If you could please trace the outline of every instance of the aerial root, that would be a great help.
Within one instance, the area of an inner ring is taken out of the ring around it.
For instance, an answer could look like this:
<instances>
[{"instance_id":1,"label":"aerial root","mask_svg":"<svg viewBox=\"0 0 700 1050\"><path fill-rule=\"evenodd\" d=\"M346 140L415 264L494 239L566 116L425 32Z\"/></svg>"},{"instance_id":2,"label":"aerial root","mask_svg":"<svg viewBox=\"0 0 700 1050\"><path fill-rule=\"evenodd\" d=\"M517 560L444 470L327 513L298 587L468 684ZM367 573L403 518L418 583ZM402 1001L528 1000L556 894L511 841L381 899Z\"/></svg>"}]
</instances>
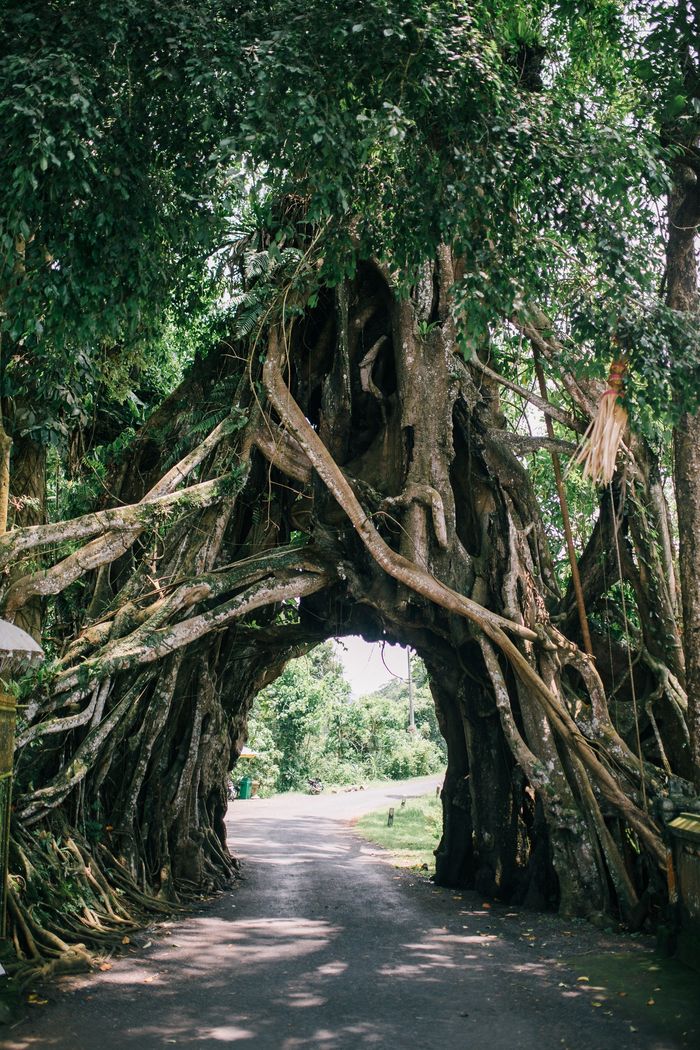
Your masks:
<instances>
[{"instance_id":1,"label":"aerial root","mask_svg":"<svg viewBox=\"0 0 700 1050\"><path fill-rule=\"evenodd\" d=\"M112 950L129 940L125 935L146 925L154 914L163 915L185 910L180 904L159 900L141 891L106 847L102 846L102 864L87 843L78 842L74 836L66 837L61 843L44 833L40 847L24 833L21 844L14 842L23 875L11 877L8 889L8 912L17 962L8 969L19 985L60 972L72 972L97 966L107 950ZM69 887L69 899L61 912L55 903L50 908L45 904L47 884L55 880L65 888Z\"/></svg>"},{"instance_id":2,"label":"aerial root","mask_svg":"<svg viewBox=\"0 0 700 1050\"><path fill-rule=\"evenodd\" d=\"M263 369L263 380L267 394L283 425L292 435L306 454L311 464L348 517L369 553L381 568L399 582L443 608L470 621L502 652L523 684L535 696L559 738L572 750L604 796L627 821L644 844L660 869L665 870L666 852L658 829L648 815L627 798L616 778L599 758L561 701L552 692L509 635L519 640L539 641L537 632L493 612L446 586L428 572L393 551L378 533L334 459L299 407L284 379L285 353L285 332L274 325L270 331L267 357ZM611 843L606 840L607 853L612 857ZM552 637L552 648L558 648ZM623 886L628 894L631 887Z\"/></svg>"}]
</instances>

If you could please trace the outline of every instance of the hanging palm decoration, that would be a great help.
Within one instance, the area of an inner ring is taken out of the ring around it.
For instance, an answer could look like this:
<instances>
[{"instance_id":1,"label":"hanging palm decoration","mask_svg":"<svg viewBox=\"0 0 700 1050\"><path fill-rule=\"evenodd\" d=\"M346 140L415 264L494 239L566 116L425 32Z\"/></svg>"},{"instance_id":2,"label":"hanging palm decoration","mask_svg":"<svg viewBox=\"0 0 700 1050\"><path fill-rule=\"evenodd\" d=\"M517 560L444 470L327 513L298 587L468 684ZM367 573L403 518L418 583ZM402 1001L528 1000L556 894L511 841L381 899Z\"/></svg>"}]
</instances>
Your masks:
<instances>
[{"instance_id":1,"label":"hanging palm decoration","mask_svg":"<svg viewBox=\"0 0 700 1050\"><path fill-rule=\"evenodd\" d=\"M615 469L617 455L628 420L627 412L621 401L624 391L624 380L627 364L623 356L614 360L610 368L608 379L608 386L602 396L600 405L583 438L572 463L583 466L583 476L590 479L596 486L607 486L611 482Z\"/></svg>"}]
</instances>

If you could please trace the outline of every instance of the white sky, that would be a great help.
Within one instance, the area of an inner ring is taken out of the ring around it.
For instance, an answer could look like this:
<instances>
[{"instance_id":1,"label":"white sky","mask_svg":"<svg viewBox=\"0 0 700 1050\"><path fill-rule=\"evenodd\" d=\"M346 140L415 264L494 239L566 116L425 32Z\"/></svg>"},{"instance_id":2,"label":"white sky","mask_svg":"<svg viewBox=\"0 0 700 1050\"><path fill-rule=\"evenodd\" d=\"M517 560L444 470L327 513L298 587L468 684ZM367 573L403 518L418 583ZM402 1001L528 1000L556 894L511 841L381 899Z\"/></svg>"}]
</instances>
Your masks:
<instances>
[{"instance_id":1,"label":"white sky","mask_svg":"<svg viewBox=\"0 0 700 1050\"><path fill-rule=\"evenodd\" d=\"M334 642L336 651L344 667L346 676L351 685L353 698L375 691L397 675L406 681L407 673L407 650L399 646L379 642L369 643L357 636L348 636Z\"/></svg>"}]
</instances>

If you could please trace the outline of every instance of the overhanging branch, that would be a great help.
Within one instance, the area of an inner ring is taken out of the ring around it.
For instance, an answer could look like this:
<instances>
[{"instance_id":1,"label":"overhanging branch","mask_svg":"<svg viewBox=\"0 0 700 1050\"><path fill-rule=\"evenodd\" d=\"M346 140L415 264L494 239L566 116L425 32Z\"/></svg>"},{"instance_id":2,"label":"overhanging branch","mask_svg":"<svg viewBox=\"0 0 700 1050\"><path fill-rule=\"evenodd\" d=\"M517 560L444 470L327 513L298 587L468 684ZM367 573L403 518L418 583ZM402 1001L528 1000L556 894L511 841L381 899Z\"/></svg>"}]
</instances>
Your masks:
<instances>
[{"instance_id":1,"label":"overhanging branch","mask_svg":"<svg viewBox=\"0 0 700 1050\"><path fill-rule=\"evenodd\" d=\"M162 511L159 501L166 499L217 446L236 424L232 416L224 420L193 450L184 457L157 482L138 504L132 505L135 521L109 530L51 567L20 578L8 591L4 600L4 614L11 619L33 596L46 596L60 593L85 574L122 556L143 532L145 525L139 518L139 508L145 513L146 521L150 520L152 503ZM193 486L188 498L184 493L181 499L190 498L196 506L198 498L202 498L204 507L215 501L214 490ZM90 515L81 525L90 535ZM245 482L245 470L242 470L237 489ZM242 458L241 466L245 467L249 458L249 451ZM195 488L199 489L199 494L194 493ZM56 526L46 526L50 530ZM119 508L122 513L127 509Z\"/></svg>"},{"instance_id":2,"label":"overhanging branch","mask_svg":"<svg viewBox=\"0 0 700 1050\"><path fill-rule=\"evenodd\" d=\"M428 572L392 550L377 532L333 458L296 403L283 377L284 348L278 327L272 327L269 338L268 353L263 369L263 380L267 396L283 422L303 448L314 468L344 511L372 557L387 574L437 605L474 623L500 648L525 686L536 696L557 734L576 754L595 780L604 796L622 813L661 866L665 865L665 850L655 825L623 792L613 776L597 756L569 713L505 632L530 641L536 641L539 635L522 625L495 614L443 584Z\"/></svg>"},{"instance_id":3,"label":"overhanging branch","mask_svg":"<svg viewBox=\"0 0 700 1050\"><path fill-rule=\"evenodd\" d=\"M267 395L283 423L291 432L305 452L314 468L345 512L369 552L382 569L399 582L446 609L468 619L481 627L489 623L507 630L523 638L536 640L537 636L532 630L493 612L446 586L424 569L392 550L382 538L366 514L349 484L318 435L311 426L293 397L282 375L283 350L277 328L273 327L270 332L268 353L263 369L263 381Z\"/></svg>"}]
</instances>

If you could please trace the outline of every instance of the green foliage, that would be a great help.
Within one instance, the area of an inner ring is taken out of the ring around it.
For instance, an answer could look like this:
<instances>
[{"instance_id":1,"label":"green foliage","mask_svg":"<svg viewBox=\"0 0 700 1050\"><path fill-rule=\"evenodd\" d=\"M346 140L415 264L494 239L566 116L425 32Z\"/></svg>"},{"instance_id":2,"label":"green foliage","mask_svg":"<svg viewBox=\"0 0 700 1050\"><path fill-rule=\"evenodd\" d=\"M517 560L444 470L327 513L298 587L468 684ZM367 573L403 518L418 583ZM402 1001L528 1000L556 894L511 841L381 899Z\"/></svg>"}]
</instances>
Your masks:
<instances>
[{"instance_id":1,"label":"green foliage","mask_svg":"<svg viewBox=\"0 0 700 1050\"><path fill-rule=\"evenodd\" d=\"M319 777L326 783L346 784L382 778L401 779L430 773L442 769L445 763L444 744L440 736L423 666L416 659L416 733L407 732L407 685L393 683L374 694L353 701L341 667L329 642L316 648L307 656L290 662L281 676L258 696L249 724L249 744L260 756L245 765L261 782L265 790L305 790L308 777Z\"/></svg>"},{"instance_id":2,"label":"green foliage","mask_svg":"<svg viewBox=\"0 0 700 1050\"><path fill-rule=\"evenodd\" d=\"M4 144L0 165L0 297L2 301L3 360L0 375L3 396L27 405L16 425L47 443L60 441L68 421L84 423L90 415L90 394L101 386L120 401L132 386L124 379L151 339L160 342L145 370L159 369L170 317L190 315L208 294L207 256L223 235L222 193L208 161L227 118L219 86L217 54L226 42L210 32L214 5L122 0L106 3L24 0L3 5L3 47L0 53L0 107Z\"/></svg>"},{"instance_id":3,"label":"green foliage","mask_svg":"<svg viewBox=\"0 0 700 1050\"><path fill-rule=\"evenodd\" d=\"M289 238L310 222L320 231L318 280L332 284L353 270L357 254L385 259L406 289L413 283L417 267L444 239L458 246L463 271L454 295L460 342L467 355L512 313L538 301L570 334L570 364L604 376L618 339L631 360L628 400L640 425L649 427L650 416L696 404L698 383L688 380L700 361L697 329L659 302L658 276L664 261L656 203L668 190L673 147L662 144L639 57L660 46L670 65L673 48L688 42L687 27L678 29L669 5L650 3L650 25L665 26L645 37L631 5L612 4L480 3L356 2L337 8L278 0L260 14L252 4L242 28L254 60L251 89L239 112L241 135L249 151L250 193L258 220Z\"/></svg>"},{"instance_id":4,"label":"green foliage","mask_svg":"<svg viewBox=\"0 0 700 1050\"><path fill-rule=\"evenodd\" d=\"M432 873L435 863L434 852L438 845L442 831L442 805L440 799L434 793L409 800L405 807L395 805L394 824L389 828L387 821L387 810L383 809L363 816L356 822L355 827L362 837L391 851L393 863L398 867L425 868Z\"/></svg>"},{"instance_id":5,"label":"green foliage","mask_svg":"<svg viewBox=\"0 0 700 1050\"><path fill-rule=\"evenodd\" d=\"M170 318L193 317L225 279L241 333L251 334L270 308L265 288L296 282L309 295L353 272L358 256L374 256L390 264L405 291L413 284L417 268L445 239L458 247L462 271L454 296L461 346L468 355L511 315L537 300L569 334L569 364L604 375L617 338L631 359L628 399L639 426L698 402L700 351L697 329L658 301L664 247L656 208L668 189L670 169L697 138L700 120L697 62L691 61L696 31L689 10L664 0L636 3L479 0L467 5L438 0L349 0L345 4L284 0L233 7L223 2L12 0L4 9L4 46L0 54L0 111L6 147L0 160L0 287L4 341L1 391L19 404L18 426L46 441L60 442L66 418L87 419L93 390L110 390L123 399L134 390L131 365L153 372L145 347L163 343ZM300 299L286 295L285 310L298 310ZM265 235L240 242L252 229Z\"/></svg>"},{"instance_id":6,"label":"green foliage","mask_svg":"<svg viewBox=\"0 0 700 1050\"><path fill-rule=\"evenodd\" d=\"M439 728L435 711L435 705L428 682L427 670L422 660L412 653L411 664L414 692L414 717L417 734L434 744L446 757L446 744ZM403 713L403 721L399 725L404 725L409 703L409 689L407 680L400 678L394 678L374 693L360 699L366 705L384 705L388 702L393 705L393 711Z\"/></svg>"},{"instance_id":7,"label":"green foliage","mask_svg":"<svg viewBox=\"0 0 700 1050\"><path fill-rule=\"evenodd\" d=\"M336 695L349 699L349 687L342 674L342 669L334 655L330 642L313 650L309 655L290 662L277 680L259 695L253 714L249 743L254 751L264 752L266 739L260 728L265 725L275 745L268 759L280 768L274 784L277 790L305 789L308 777L320 775L316 767L319 751L318 745L325 727L325 713L335 702ZM263 772L263 781L270 781L270 774L259 765L255 770Z\"/></svg>"},{"instance_id":8,"label":"green foliage","mask_svg":"<svg viewBox=\"0 0 700 1050\"><path fill-rule=\"evenodd\" d=\"M280 763L284 755L277 745L273 728L261 714L260 708L256 707L250 717L248 723L248 738L256 754L255 758L247 758L239 762L232 777L234 782L247 773L260 784L259 793L263 798L274 793L280 776Z\"/></svg>"}]
</instances>

